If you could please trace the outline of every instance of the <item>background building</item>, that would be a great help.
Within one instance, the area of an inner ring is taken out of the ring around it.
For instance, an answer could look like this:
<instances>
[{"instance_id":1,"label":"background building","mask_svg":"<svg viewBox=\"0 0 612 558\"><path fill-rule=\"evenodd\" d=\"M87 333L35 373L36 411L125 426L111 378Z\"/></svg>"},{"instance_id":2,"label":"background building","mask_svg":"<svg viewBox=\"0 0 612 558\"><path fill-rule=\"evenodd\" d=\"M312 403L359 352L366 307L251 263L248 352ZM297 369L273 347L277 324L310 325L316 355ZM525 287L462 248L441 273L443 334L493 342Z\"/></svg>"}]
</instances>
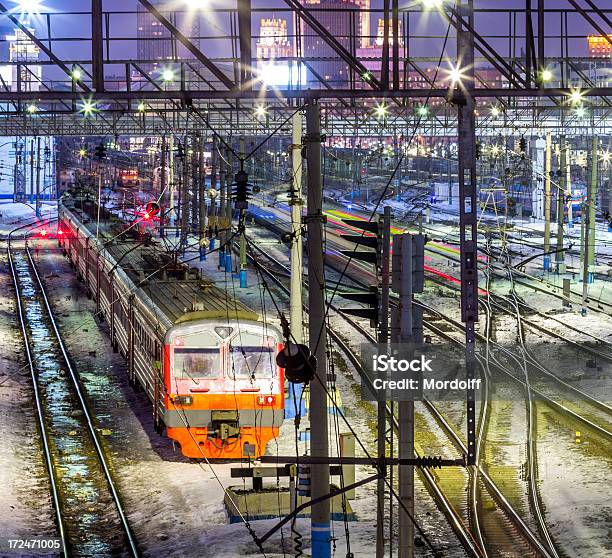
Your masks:
<instances>
[{"instance_id":1,"label":"background building","mask_svg":"<svg viewBox=\"0 0 612 558\"><path fill-rule=\"evenodd\" d=\"M292 51L291 44L288 38L287 20L274 18L262 18L260 22L260 36L257 42L256 49L256 53L257 59L273 60L292 56Z\"/></svg>"},{"instance_id":2,"label":"background building","mask_svg":"<svg viewBox=\"0 0 612 558\"><path fill-rule=\"evenodd\" d=\"M137 9L137 59L151 61L141 64L141 68L148 73L155 73L164 67L164 61L172 61L178 59L193 60L194 56L172 37L169 30L163 25L139 3ZM169 21L175 26L197 46L199 46L200 25L198 17L186 12L167 11L160 8L163 3L157 0L152 2Z\"/></svg>"}]
</instances>

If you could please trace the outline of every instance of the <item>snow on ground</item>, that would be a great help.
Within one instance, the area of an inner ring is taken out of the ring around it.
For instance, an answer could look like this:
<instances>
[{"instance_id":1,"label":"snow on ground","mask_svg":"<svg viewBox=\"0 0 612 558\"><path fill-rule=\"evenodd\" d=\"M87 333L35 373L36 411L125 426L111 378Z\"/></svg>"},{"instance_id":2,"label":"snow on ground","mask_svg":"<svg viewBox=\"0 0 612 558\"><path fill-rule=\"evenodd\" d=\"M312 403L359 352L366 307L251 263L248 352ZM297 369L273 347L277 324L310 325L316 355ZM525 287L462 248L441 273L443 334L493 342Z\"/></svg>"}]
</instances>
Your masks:
<instances>
[{"instance_id":1,"label":"snow on ground","mask_svg":"<svg viewBox=\"0 0 612 558\"><path fill-rule=\"evenodd\" d=\"M0 237L4 237L12 230L17 228L22 225L30 224L35 225L40 221L36 219L35 212L35 207L28 204L12 202L0 202ZM40 222L44 222L55 217L57 212L57 204L45 202L41 206L41 217Z\"/></svg>"},{"instance_id":2,"label":"snow on ground","mask_svg":"<svg viewBox=\"0 0 612 558\"><path fill-rule=\"evenodd\" d=\"M0 256L0 338L3 344L0 358L0 539L9 538L56 537L46 468L44 464L34 409L30 372L27 366L16 316L14 292L6 254L3 250ZM0 543L0 556L4 556L5 545ZM14 551L5 556L16 556Z\"/></svg>"}]
</instances>

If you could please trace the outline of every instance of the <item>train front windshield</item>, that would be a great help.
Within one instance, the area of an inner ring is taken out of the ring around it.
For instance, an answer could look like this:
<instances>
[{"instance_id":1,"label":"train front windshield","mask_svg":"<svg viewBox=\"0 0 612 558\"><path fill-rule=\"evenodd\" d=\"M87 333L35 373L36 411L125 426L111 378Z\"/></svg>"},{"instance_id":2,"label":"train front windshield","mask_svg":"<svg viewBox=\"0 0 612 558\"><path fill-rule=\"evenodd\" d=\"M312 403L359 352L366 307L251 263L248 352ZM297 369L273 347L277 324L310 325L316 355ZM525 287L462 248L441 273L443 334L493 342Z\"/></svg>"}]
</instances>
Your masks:
<instances>
[{"instance_id":1,"label":"train front windshield","mask_svg":"<svg viewBox=\"0 0 612 558\"><path fill-rule=\"evenodd\" d=\"M273 338L248 332L244 332L235 336L232 340L230 347L230 364L229 377L236 379L268 379L273 377L275 373L276 342Z\"/></svg>"},{"instance_id":2,"label":"train front windshield","mask_svg":"<svg viewBox=\"0 0 612 558\"><path fill-rule=\"evenodd\" d=\"M220 355L220 351L218 347L212 348L182 348L176 347L174 350L174 374L176 379L211 378L218 378L221 366Z\"/></svg>"}]
</instances>

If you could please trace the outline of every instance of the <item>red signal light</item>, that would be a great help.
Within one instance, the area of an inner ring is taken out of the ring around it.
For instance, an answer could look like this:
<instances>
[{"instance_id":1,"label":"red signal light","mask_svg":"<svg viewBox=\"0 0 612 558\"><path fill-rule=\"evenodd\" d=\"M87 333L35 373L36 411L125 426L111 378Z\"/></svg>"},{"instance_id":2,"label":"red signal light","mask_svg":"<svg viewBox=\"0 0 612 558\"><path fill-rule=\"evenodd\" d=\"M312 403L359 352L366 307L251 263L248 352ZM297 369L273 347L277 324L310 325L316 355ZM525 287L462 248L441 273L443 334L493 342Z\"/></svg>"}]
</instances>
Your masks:
<instances>
[{"instance_id":1,"label":"red signal light","mask_svg":"<svg viewBox=\"0 0 612 558\"><path fill-rule=\"evenodd\" d=\"M160 210L160 205L156 202L148 202L145 207L145 219L149 219L154 216L158 214Z\"/></svg>"},{"instance_id":2,"label":"red signal light","mask_svg":"<svg viewBox=\"0 0 612 558\"><path fill-rule=\"evenodd\" d=\"M150 215L149 212L145 211L144 215L143 216L145 220L149 220L150 219Z\"/></svg>"},{"instance_id":3,"label":"red signal light","mask_svg":"<svg viewBox=\"0 0 612 558\"><path fill-rule=\"evenodd\" d=\"M58 229L58 235L60 236L64 234L62 229Z\"/></svg>"}]
</instances>

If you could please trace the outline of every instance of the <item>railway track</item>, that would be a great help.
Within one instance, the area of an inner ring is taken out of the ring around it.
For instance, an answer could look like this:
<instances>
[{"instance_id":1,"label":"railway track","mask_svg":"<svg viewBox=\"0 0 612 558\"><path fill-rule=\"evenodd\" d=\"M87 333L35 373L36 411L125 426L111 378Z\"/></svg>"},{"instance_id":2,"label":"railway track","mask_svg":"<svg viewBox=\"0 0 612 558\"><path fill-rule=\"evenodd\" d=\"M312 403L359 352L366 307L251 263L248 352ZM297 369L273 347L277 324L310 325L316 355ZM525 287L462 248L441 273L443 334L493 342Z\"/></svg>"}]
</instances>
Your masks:
<instances>
[{"instance_id":1,"label":"railway track","mask_svg":"<svg viewBox=\"0 0 612 558\"><path fill-rule=\"evenodd\" d=\"M23 249L15 249L9 237L7 253L16 294L19 321L34 392L35 404L45 463L48 471L51 494L63 556L139 556L139 550L125 513L95 418L89 409L78 372L74 369L62 338L42 281L26 243Z\"/></svg>"},{"instance_id":2,"label":"railway track","mask_svg":"<svg viewBox=\"0 0 612 558\"><path fill-rule=\"evenodd\" d=\"M423 481L468 552L475 556L504 556L504 550L520 548L523 556L551 556L521 518L484 470L478 467L470 471L462 470L460 474L453 468L444 468L433 473L419 470ZM479 515L476 498L476 491L465 487L476 486L476 482L481 482L489 498L503 511L495 521L486 521L489 533L485 540L492 542L497 548L496 552L487 551L481 543L486 538L480 531L483 522L478 519ZM437 407L427 400L424 404L426 410L431 416L444 437L444 441L428 439L428 449L437 442L439 448L448 447L448 441L459 455L467 455L467 449L459 436ZM271 255L257 246L253 246L255 250L273 264L276 269L272 271L258 264L261 270L282 290L288 295L288 289L278 275L287 277L289 270ZM364 377L361 364L354 351L343 338L330 329L329 333L341 350L346 355L361 377ZM375 338L356 321L342 313L341 309L331 304L331 310L340 315L365 339L371 343L376 343ZM397 432L398 425L397 418L387 404L387 418Z\"/></svg>"}]
</instances>

